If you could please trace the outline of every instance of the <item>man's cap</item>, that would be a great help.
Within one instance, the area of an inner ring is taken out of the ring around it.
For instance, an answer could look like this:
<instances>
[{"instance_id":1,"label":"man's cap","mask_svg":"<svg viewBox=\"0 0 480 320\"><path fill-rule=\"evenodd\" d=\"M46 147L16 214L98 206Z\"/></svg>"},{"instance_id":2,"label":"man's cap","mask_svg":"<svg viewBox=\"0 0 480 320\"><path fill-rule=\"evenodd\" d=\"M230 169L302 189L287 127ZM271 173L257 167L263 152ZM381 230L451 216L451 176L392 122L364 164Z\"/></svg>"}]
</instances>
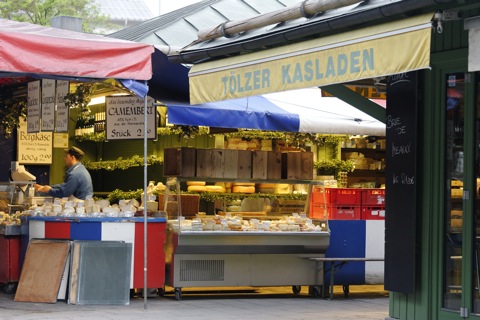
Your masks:
<instances>
[{"instance_id":1,"label":"man's cap","mask_svg":"<svg viewBox=\"0 0 480 320\"><path fill-rule=\"evenodd\" d=\"M71 147L67 149L64 149L65 153L70 154L70 155L75 157L77 160L81 160L83 158L84 154L84 152L80 149L76 147Z\"/></svg>"}]
</instances>

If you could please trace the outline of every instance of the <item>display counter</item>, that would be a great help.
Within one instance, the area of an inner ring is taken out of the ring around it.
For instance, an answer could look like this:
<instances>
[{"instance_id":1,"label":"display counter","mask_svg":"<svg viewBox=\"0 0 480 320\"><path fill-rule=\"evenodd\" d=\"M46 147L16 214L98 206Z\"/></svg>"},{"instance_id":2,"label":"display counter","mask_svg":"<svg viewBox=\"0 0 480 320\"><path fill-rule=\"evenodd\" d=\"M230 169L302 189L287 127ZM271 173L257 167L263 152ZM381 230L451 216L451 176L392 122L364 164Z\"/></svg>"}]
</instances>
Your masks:
<instances>
[{"instance_id":1,"label":"display counter","mask_svg":"<svg viewBox=\"0 0 480 320\"><path fill-rule=\"evenodd\" d=\"M318 270L314 261L307 259L311 257L324 257L329 244L330 234L326 231L304 232L235 231L177 231L168 226L166 246L166 278L165 284L174 287L176 300L181 300L182 288L187 287L260 286L292 286L294 293L298 293L301 286L310 286L313 295L319 295L323 284L323 270Z\"/></svg>"},{"instance_id":2,"label":"display counter","mask_svg":"<svg viewBox=\"0 0 480 320\"><path fill-rule=\"evenodd\" d=\"M0 254L2 258L0 261L0 283L4 284L3 289L4 293L13 293L20 277L20 225L16 224L10 224L8 225L0 225Z\"/></svg>"},{"instance_id":3,"label":"display counter","mask_svg":"<svg viewBox=\"0 0 480 320\"><path fill-rule=\"evenodd\" d=\"M22 220L22 252L26 252L30 239L39 238L82 240L123 241L133 244L131 288L144 288L144 217L111 217L94 218L74 217L69 218L61 217L34 217L24 216ZM164 251L166 218L147 218L147 287L164 289L165 257Z\"/></svg>"}]
</instances>

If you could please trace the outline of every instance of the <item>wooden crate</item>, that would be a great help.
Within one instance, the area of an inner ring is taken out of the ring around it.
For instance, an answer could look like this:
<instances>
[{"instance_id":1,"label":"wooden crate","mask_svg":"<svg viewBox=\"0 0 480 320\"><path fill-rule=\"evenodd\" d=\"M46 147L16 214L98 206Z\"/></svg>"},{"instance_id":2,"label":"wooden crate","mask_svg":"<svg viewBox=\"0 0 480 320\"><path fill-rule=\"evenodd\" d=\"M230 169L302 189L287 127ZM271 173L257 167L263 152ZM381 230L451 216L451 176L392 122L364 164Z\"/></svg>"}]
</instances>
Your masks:
<instances>
[{"instance_id":1,"label":"wooden crate","mask_svg":"<svg viewBox=\"0 0 480 320\"><path fill-rule=\"evenodd\" d=\"M269 152L265 151L254 150L253 152L252 150L252 178L255 179L266 179L267 177L267 166L268 162L267 158Z\"/></svg>"},{"instance_id":2,"label":"wooden crate","mask_svg":"<svg viewBox=\"0 0 480 320\"><path fill-rule=\"evenodd\" d=\"M224 149L197 149L196 177L207 178L223 178L224 171Z\"/></svg>"},{"instance_id":3,"label":"wooden crate","mask_svg":"<svg viewBox=\"0 0 480 320\"><path fill-rule=\"evenodd\" d=\"M300 152L285 152L287 153L282 153L282 179L300 179L300 173L301 159Z\"/></svg>"},{"instance_id":4,"label":"wooden crate","mask_svg":"<svg viewBox=\"0 0 480 320\"><path fill-rule=\"evenodd\" d=\"M238 150L229 149L225 149L224 152L224 159L223 176L224 178L228 178L237 179L238 175L238 169L239 157Z\"/></svg>"},{"instance_id":5,"label":"wooden crate","mask_svg":"<svg viewBox=\"0 0 480 320\"><path fill-rule=\"evenodd\" d=\"M196 149L190 148L181 147L179 148L164 148L164 176L195 177L196 165Z\"/></svg>"},{"instance_id":6,"label":"wooden crate","mask_svg":"<svg viewBox=\"0 0 480 320\"><path fill-rule=\"evenodd\" d=\"M281 152L277 152L271 151L272 152L268 152L267 159L267 179L281 179L282 177L282 154Z\"/></svg>"},{"instance_id":7,"label":"wooden crate","mask_svg":"<svg viewBox=\"0 0 480 320\"><path fill-rule=\"evenodd\" d=\"M197 149L196 168L196 177L209 178L212 176L212 170L213 168L211 160L212 154L212 150L210 149Z\"/></svg>"},{"instance_id":8,"label":"wooden crate","mask_svg":"<svg viewBox=\"0 0 480 320\"><path fill-rule=\"evenodd\" d=\"M238 152L238 160L237 167L238 165L237 174L237 179L248 179L252 178L252 151L246 150L237 150Z\"/></svg>"},{"instance_id":9,"label":"wooden crate","mask_svg":"<svg viewBox=\"0 0 480 320\"><path fill-rule=\"evenodd\" d=\"M309 152L288 152L282 154L282 179L310 180L313 179L313 153Z\"/></svg>"},{"instance_id":10,"label":"wooden crate","mask_svg":"<svg viewBox=\"0 0 480 320\"><path fill-rule=\"evenodd\" d=\"M313 178L314 167L313 154L312 152L301 152L301 170L300 179L305 180L312 180Z\"/></svg>"}]
</instances>

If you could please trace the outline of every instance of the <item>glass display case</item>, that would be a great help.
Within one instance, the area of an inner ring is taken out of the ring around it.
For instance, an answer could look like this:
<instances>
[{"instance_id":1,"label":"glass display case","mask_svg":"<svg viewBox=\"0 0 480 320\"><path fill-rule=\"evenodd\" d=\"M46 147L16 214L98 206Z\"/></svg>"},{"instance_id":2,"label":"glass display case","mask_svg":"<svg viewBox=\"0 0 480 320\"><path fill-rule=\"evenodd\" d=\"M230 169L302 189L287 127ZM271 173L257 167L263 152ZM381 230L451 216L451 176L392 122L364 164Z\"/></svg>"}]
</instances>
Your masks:
<instances>
[{"instance_id":1,"label":"glass display case","mask_svg":"<svg viewBox=\"0 0 480 320\"><path fill-rule=\"evenodd\" d=\"M323 283L323 271L312 258L324 257L330 243L330 233L327 221L316 221L315 225L301 213L296 213L274 220L271 215L251 217L252 212L243 217L241 212L221 214L198 215L194 217L183 217L182 212L180 199L177 206L178 218L169 220L167 225L166 258L166 285L173 287L176 299L181 300L182 287L273 286L292 286L293 293L298 293L302 286L309 286L311 295L319 296ZM176 178L175 182L167 182L167 188L180 194L180 181L199 180L194 178ZM267 181L271 183L289 183L314 184L320 181L281 181ZM249 178L245 183L266 182ZM223 179L212 179L218 181Z\"/></svg>"}]
</instances>

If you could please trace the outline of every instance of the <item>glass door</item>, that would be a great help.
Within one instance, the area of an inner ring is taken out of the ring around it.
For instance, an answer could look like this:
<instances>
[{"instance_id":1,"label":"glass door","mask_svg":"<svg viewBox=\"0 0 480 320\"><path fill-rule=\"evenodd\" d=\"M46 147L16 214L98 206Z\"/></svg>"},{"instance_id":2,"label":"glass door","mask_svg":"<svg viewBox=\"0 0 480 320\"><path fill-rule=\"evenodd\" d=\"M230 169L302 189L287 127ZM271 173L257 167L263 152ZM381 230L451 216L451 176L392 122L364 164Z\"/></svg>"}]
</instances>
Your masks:
<instances>
[{"instance_id":1,"label":"glass door","mask_svg":"<svg viewBox=\"0 0 480 320\"><path fill-rule=\"evenodd\" d=\"M442 310L460 313L460 317L478 319L480 315L480 271L479 267L480 257L480 170L480 83L478 75L459 73L447 73L444 78L445 94L445 154L445 209L443 255Z\"/></svg>"},{"instance_id":2,"label":"glass door","mask_svg":"<svg viewBox=\"0 0 480 320\"><path fill-rule=\"evenodd\" d=\"M475 83L475 117L474 140L474 167L475 181L473 181L474 190L473 188L474 208L473 221L472 225L474 229L473 232L474 237L472 246L473 254L472 272L473 276L471 281L472 291L473 313L480 315L480 274L479 270L480 254L480 78L477 75Z\"/></svg>"},{"instance_id":3,"label":"glass door","mask_svg":"<svg viewBox=\"0 0 480 320\"><path fill-rule=\"evenodd\" d=\"M460 310L462 303L462 295L463 287L462 283L463 237L463 216L464 206L463 201L464 179L464 157L465 149L464 138L465 106L464 102L465 86L465 78L463 73L446 74L446 98L446 129L445 144L446 157L445 168L446 188L445 207L446 209L444 249L443 302L442 304L443 308L451 310Z\"/></svg>"}]
</instances>

